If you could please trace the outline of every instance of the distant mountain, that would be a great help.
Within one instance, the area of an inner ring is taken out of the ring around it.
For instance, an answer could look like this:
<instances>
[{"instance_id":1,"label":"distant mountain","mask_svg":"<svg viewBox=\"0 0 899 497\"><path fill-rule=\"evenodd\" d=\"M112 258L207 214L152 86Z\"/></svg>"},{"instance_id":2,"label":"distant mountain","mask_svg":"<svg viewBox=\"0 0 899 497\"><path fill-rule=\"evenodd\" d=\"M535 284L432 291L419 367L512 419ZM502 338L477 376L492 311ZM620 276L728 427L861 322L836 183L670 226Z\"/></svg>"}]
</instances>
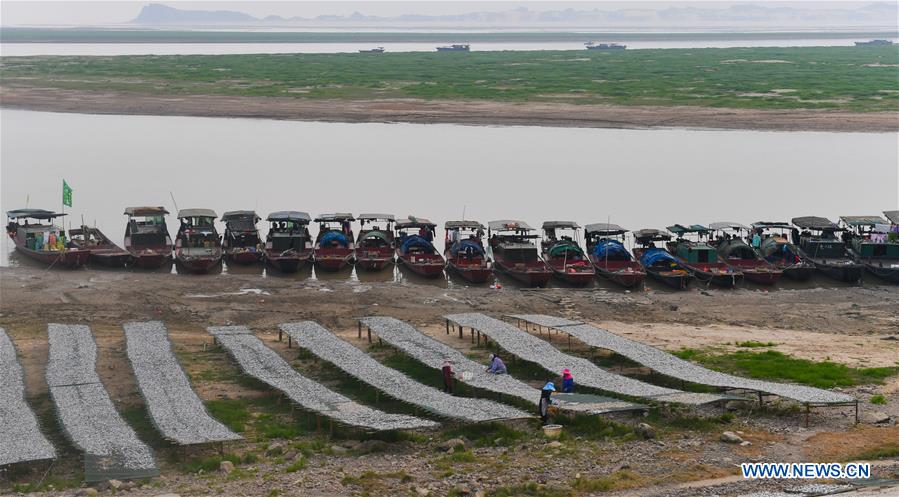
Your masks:
<instances>
[{"instance_id":1,"label":"distant mountain","mask_svg":"<svg viewBox=\"0 0 899 497\"><path fill-rule=\"evenodd\" d=\"M153 3L144 6L139 14L132 22L140 24L157 25L180 24L228 24L257 23L258 19L250 15L240 12L220 10L216 11L186 10L177 9L166 5Z\"/></svg>"}]
</instances>

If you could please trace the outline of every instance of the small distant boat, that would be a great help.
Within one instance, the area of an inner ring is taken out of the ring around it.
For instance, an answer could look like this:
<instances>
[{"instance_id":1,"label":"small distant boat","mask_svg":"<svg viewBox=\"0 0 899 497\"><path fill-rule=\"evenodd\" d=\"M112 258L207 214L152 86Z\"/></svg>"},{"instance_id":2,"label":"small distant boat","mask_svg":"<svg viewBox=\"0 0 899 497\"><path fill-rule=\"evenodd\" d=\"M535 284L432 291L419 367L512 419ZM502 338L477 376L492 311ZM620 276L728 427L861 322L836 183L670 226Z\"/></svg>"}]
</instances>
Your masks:
<instances>
[{"instance_id":1,"label":"small distant boat","mask_svg":"<svg viewBox=\"0 0 899 497\"><path fill-rule=\"evenodd\" d=\"M545 287L552 276L552 271L540 257L536 245L531 241L539 238L534 229L522 221L512 220L497 220L488 223L488 241L495 268L530 287Z\"/></svg>"},{"instance_id":2,"label":"small distant boat","mask_svg":"<svg viewBox=\"0 0 899 497\"><path fill-rule=\"evenodd\" d=\"M321 214L314 220L320 225L314 248L314 262L316 267L328 271L337 271L353 263L355 258L355 244L351 224L355 219L351 213L334 213L332 214Z\"/></svg>"},{"instance_id":3,"label":"small distant boat","mask_svg":"<svg viewBox=\"0 0 899 497\"><path fill-rule=\"evenodd\" d=\"M396 234L396 253L398 262L419 275L430 278L436 278L442 274L445 264L443 257L439 254L433 244L436 225L427 219L410 216L407 219L400 220L395 223Z\"/></svg>"},{"instance_id":4,"label":"small distant boat","mask_svg":"<svg viewBox=\"0 0 899 497\"><path fill-rule=\"evenodd\" d=\"M379 271L394 262L394 253L395 249L393 227L396 218L390 214L360 214L357 218L360 222L360 229L356 243L356 267L371 271Z\"/></svg>"},{"instance_id":5,"label":"small distant boat","mask_svg":"<svg viewBox=\"0 0 899 497\"><path fill-rule=\"evenodd\" d=\"M381 46L369 49L361 49L360 48L359 53L384 53L385 51L385 47L379 47Z\"/></svg>"},{"instance_id":6,"label":"small distant boat","mask_svg":"<svg viewBox=\"0 0 899 497\"><path fill-rule=\"evenodd\" d=\"M468 281L475 283L485 283L492 274L492 269L487 259L483 241L485 228L481 223L474 221L447 221L444 226L446 234L444 257L446 258L446 265L447 271L458 275Z\"/></svg>"},{"instance_id":7,"label":"small distant boat","mask_svg":"<svg viewBox=\"0 0 899 497\"><path fill-rule=\"evenodd\" d=\"M593 223L585 226L585 237L588 253L588 257L599 275L627 288L635 287L642 284L646 274L641 264L636 261L624 245L624 236L629 231L618 225L606 223Z\"/></svg>"},{"instance_id":8,"label":"small distant boat","mask_svg":"<svg viewBox=\"0 0 899 497\"><path fill-rule=\"evenodd\" d=\"M70 244L90 252L89 262L108 267L125 267L131 259L131 254L127 251L117 246L97 228L93 227L83 226L81 228L69 229Z\"/></svg>"},{"instance_id":9,"label":"small distant boat","mask_svg":"<svg viewBox=\"0 0 899 497\"><path fill-rule=\"evenodd\" d=\"M878 216L841 216L841 221L848 227L846 244L850 253L857 262L863 265L868 272L893 283L899 283L899 227ZM895 220L899 221L898 214Z\"/></svg>"},{"instance_id":10,"label":"small distant boat","mask_svg":"<svg viewBox=\"0 0 899 497\"><path fill-rule=\"evenodd\" d=\"M658 281L670 287L678 289L686 289L693 277L689 271L671 254L663 248L655 247L655 242L666 242L671 240L671 235L658 229L642 229L634 232L635 241L642 246L633 248L634 255L639 259L641 264L649 275Z\"/></svg>"},{"instance_id":11,"label":"small distant boat","mask_svg":"<svg viewBox=\"0 0 899 497\"><path fill-rule=\"evenodd\" d=\"M165 216L169 213L165 208L161 207L127 207L124 213L129 219L125 229L124 248L131 254L132 264L145 269L155 269L170 261L172 257L173 244L166 225Z\"/></svg>"},{"instance_id":12,"label":"small distant boat","mask_svg":"<svg viewBox=\"0 0 899 497\"><path fill-rule=\"evenodd\" d=\"M810 279L816 268L813 263L803 258L798 248L790 240L790 235L794 229L788 222L759 221L751 225L752 229L756 231L761 237L760 246L755 249L758 254L776 268L782 271L785 277L798 281L805 281Z\"/></svg>"},{"instance_id":13,"label":"small distant boat","mask_svg":"<svg viewBox=\"0 0 899 497\"><path fill-rule=\"evenodd\" d=\"M677 236L677 240L668 243L668 251L677 257L683 266L687 268L697 280L722 287L733 288L743 280L744 276L742 272L721 260L717 249L707 242L712 230L704 226L696 224L688 226L677 224L666 228ZM694 239L687 239L691 234Z\"/></svg>"},{"instance_id":14,"label":"small distant boat","mask_svg":"<svg viewBox=\"0 0 899 497\"><path fill-rule=\"evenodd\" d=\"M812 262L818 271L836 280L852 283L859 281L864 266L854 261L841 240L836 237L835 233L844 230L826 218L814 216L792 218L791 222L797 227L803 230L799 235L798 245L801 255Z\"/></svg>"},{"instance_id":15,"label":"small distant boat","mask_svg":"<svg viewBox=\"0 0 899 497\"><path fill-rule=\"evenodd\" d=\"M258 230L256 225L261 218L253 211L230 211L223 214L222 219L226 226L222 243L224 258L230 264L248 265L260 262L262 257L261 242Z\"/></svg>"},{"instance_id":16,"label":"small distant boat","mask_svg":"<svg viewBox=\"0 0 899 497\"><path fill-rule=\"evenodd\" d=\"M713 242L716 246L719 257L727 264L742 271L746 280L763 285L775 285L784 272L765 259L746 242L751 239L751 230L748 226L732 222L714 222L709 227L720 234Z\"/></svg>"},{"instance_id":17,"label":"small distant boat","mask_svg":"<svg viewBox=\"0 0 899 497\"><path fill-rule=\"evenodd\" d=\"M587 50L622 50L626 49L626 45L623 45L615 43L599 43L591 41L584 44Z\"/></svg>"},{"instance_id":18,"label":"small distant boat","mask_svg":"<svg viewBox=\"0 0 899 497\"><path fill-rule=\"evenodd\" d=\"M545 221L542 226L544 235L541 244L543 258L547 265L552 269L554 276L572 285L579 286L584 286L592 282L595 277L595 270L580 245L578 237L580 226L571 221Z\"/></svg>"},{"instance_id":19,"label":"small distant boat","mask_svg":"<svg viewBox=\"0 0 899 497\"><path fill-rule=\"evenodd\" d=\"M221 264L223 255L220 237L215 227L215 221L217 214L211 209L193 208L195 209L182 209L177 213L181 224L175 242L175 261L183 268L192 273L204 273Z\"/></svg>"},{"instance_id":20,"label":"small distant boat","mask_svg":"<svg viewBox=\"0 0 899 497\"><path fill-rule=\"evenodd\" d=\"M446 46L440 46L436 48L437 51L442 52L470 52L470 44L454 44Z\"/></svg>"},{"instance_id":21,"label":"small distant boat","mask_svg":"<svg viewBox=\"0 0 899 497\"><path fill-rule=\"evenodd\" d=\"M90 254L88 250L67 246L64 228L53 225L53 220L68 214L39 209L19 209L6 212L9 221L6 228L7 234L14 242L16 250L30 258L53 267L57 266L71 268L81 267L88 262ZM41 224L40 221L48 221L50 224ZM35 223L29 223L29 220L39 221Z\"/></svg>"},{"instance_id":22,"label":"small distant boat","mask_svg":"<svg viewBox=\"0 0 899 497\"><path fill-rule=\"evenodd\" d=\"M313 257L313 245L307 225L312 221L308 213L296 211L279 211L269 214L266 220L270 223L263 254L265 263L285 273L296 272L306 264L311 262Z\"/></svg>"},{"instance_id":23,"label":"small distant boat","mask_svg":"<svg viewBox=\"0 0 899 497\"><path fill-rule=\"evenodd\" d=\"M879 39L864 41L860 41L854 42L856 46L890 46L894 44L893 40Z\"/></svg>"}]
</instances>

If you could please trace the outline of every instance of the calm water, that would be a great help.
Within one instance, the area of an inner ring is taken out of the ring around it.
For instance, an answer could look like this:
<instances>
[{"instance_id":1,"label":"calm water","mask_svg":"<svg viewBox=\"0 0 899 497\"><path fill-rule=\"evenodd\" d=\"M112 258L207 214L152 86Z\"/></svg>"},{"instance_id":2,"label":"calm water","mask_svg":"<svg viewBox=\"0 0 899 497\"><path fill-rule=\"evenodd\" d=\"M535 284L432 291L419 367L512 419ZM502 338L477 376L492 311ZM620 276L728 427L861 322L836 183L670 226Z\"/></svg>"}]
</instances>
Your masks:
<instances>
[{"instance_id":1,"label":"calm water","mask_svg":"<svg viewBox=\"0 0 899 497\"><path fill-rule=\"evenodd\" d=\"M550 219L617 223L632 229L727 220L746 223L808 215L870 214L897 208L899 138L896 134L767 132L689 130L626 130L397 124L339 124L240 119L63 114L1 110L0 156L3 211L25 207L59 209L63 177L74 189L71 223L78 226L82 216L120 244L123 237L126 205L163 205L174 212L170 191L180 207L208 207L217 211L255 209L262 217L274 210L302 210L314 214L334 211L381 212L428 217L442 226L444 220L465 218L485 221L504 218L521 219L535 226ZM3 236L2 265L8 264L12 244ZM171 216L170 229L178 224Z\"/></svg>"}]
</instances>

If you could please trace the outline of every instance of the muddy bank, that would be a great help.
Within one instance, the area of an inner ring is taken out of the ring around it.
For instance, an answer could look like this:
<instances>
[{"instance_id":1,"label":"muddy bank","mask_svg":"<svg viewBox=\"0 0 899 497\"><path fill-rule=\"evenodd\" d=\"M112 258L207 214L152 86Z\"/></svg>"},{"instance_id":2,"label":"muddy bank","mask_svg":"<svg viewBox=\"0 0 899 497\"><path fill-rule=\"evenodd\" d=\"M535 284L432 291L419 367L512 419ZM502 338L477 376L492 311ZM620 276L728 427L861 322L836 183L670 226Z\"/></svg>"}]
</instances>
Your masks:
<instances>
[{"instance_id":1,"label":"muddy bank","mask_svg":"<svg viewBox=\"0 0 899 497\"><path fill-rule=\"evenodd\" d=\"M780 131L881 132L899 132L899 112L856 113L852 112L802 109L790 110L758 110L694 107L608 106L555 103L518 103L475 101L431 101L411 99L371 100L314 100L274 97L243 97L208 95L164 95L84 91L1 85L0 107L41 111L99 114L198 116L333 122L395 122L428 124L445 123L472 125L498 125L635 129L658 128L693 128Z\"/></svg>"}]
</instances>

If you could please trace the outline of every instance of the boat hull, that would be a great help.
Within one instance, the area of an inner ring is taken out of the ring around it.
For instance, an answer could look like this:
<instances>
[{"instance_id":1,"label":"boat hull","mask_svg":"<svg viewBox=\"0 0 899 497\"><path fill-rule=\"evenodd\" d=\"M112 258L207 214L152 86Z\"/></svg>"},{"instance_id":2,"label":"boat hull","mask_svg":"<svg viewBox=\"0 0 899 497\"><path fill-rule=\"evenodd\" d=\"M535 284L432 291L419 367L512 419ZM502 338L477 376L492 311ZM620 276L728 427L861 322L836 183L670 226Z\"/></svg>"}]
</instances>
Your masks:
<instances>
[{"instance_id":1,"label":"boat hull","mask_svg":"<svg viewBox=\"0 0 899 497\"><path fill-rule=\"evenodd\" d=\"M734 288L744 279L744 273L737 271L713 271L707 267L685 264L684 265L696 280L720 287L725 288Z\"/></svg>"},{"instance_id":2,"label":"boat hull","mask_svg":"<svg viewBox=\"0 0 899 497\"><path fill-rule=\"evenodd\" d=\"M17 245L16 248L22 254L32 259L48 265L54 267L76 268L84 266L89 260L90 256L90 252L86 250L75 249L71 249L60 252L58 251L38 251Z\"/></svg>"},{"instance_id":3,"label":"boat hull","mask_svg":"<svg viewBox=\"0 0 899 497\"><path fill-rule=\"evenodd\" d=\"M866 270L870 273L891 283L899 283L899 268L893 267L883 267L877 264L871 263L864 263Z\"/></svg>"},{"instance_id":4,"label":"boat hull","mask_svg":"<svg viewBox=\"0 0 899 497\"><path fill-rule=\"evenodd\" d=\"M380 271L390 264L394 263L394 253L392 249L380 250L364 249L358 248L356 252L356 260L355 264L356 268L368 271Z\"/></svg>"},{"instance_id":5,"label":"boat hull","mask_svg":"<svg viewBox=\"0 0 899 497\"><path fill-rule=\"evenodd\" d=\"M782 271L760 271L744 269L743 273L746 280L760 285L771 286L776 284L779 280L782 274Z\"/></svg>"},{"instance_id":6,"label":"boat hull","mask_svg":"<svg viewBox=\"0 0 899 497\"><path fill-rule=\"evenodd\" d=\"M145 269L155 269L160 267L171 259L171 248L165 249L155 249L133 250L129 251L131 256L131 264L137 267Z\"/></svg>"},{"instance_id":7,"label":"boat hull","mask_svg":"<svg viewBox=\"0 0 899 497\"><path fill-rule=\"evenodd\" d=\"M675 273L664 271L654 271L647 268L647 273L655 280L666 285L667 286L675 289L684 290L688 288L693 276L689 273L685 271L683 272Z\"/></svg>"},{"instance_id":8,"label":"boat hull","mask_svg":"<svg viewBox=\"0 0 899 497\"><path fill-rule=\"evenodd\" d=\"M863 266L858 264L843 264L837 265L815 262L815 267L817 271L835 280L848 283L857 283L861 278Z\"/></svg>"},{"instance_id":9,"label":"boat hull","mask_svg":"<svg viewBox=\"0 0 899 497\"><path fill-rule=\"evenodd\" d=\"M613 282L626 288L632 288L641 285L645 279L646 273L640 263L635 261L616 261L601 259L597 259L591 254L589 257L597 275Z\"/></svg>"},{"instance_id":10,"label":"boat hull","mask_svg":"<svg viewBox=\"0 0 899 497\"><path fill-rule=\"evenodd\" d=\"M802 263L800 264L795 264L791 266L779 267L783 273L784 276L795 281L808 281L816 271L815 266L808 264Z\"/></svg>"},{"instance_id":11,"label":"boat hull","mask_svg":"<svg viewBox=\"0 0 899 497\"><path fill-rule=\"evenodd\" d=\"M206 256L184 256L177 253L175 259L179 266L181 268L190 273L194 273L199 274L206 273L221 264L222 260L222 256L220 252L218 254Z\"/></svg>"},{"instance_id":12,"label":"boat hull","mask_svg":"<svg viewBox=\"0 0 899 497\"><path fill-rule=\"evenodd\" d=\"M398 256L398 262L414 273L426 278L437 278L443 274L445 263L441 257L437 256L437 258L428 258L423 261L419 260L412 261L411 259L405 256Z\"/></svg>"},{"instance_id":13,"label":"boat hull","mask_svg":"<svg viewBox=\"0 0 899 497\"><path fill-rule=\"evenodd\" d=\"M131 260L131 255L127 252L121 251L97 253L92 250L88 261L105 267L124 268Z\"/></svg>"},{"instance_id":14,"label":"boat hull","mask_svg":"<svg viewBox=\"0 0 899 497\"><path fill-rule=\"evenodd\" d=\"M545 287L552 277L552 272L548 268L540 269L529 269L522 270L509 267L498 261L495 264L495 268L514 279L530 287Z\"/></svg>"},{"instance_id":15,"label":"boat hull","mask_svg":"<svg viewBox=\"0 0 899 497\"><path fill-rule=\"evenodd\" d=\"M233 251L227 251L225 254L225 259L230 263L241 265L251 265L260 262L261 258L261 252L257 251L235 250Z\"/></svg>"},{"instance_id":16,"label":"boat hull","mask_svg":"<svg viewBox=\"0 0 899 497\"><path fill-rule=\"evenodd\" d=\"M265 252L263 258L266 264L284 273L291 273L299 271L303 267L310 262L312 256L311 252L303 253L283 253Z\"/></svg>"},{"instance_id":17,"label":"boat hull","mask_svg":"<svg viewBox=\"0 0 899 497\"><path fill-rule=\"evenodd\" d=\"M460 277L472 283L485 283L492 276L493 270L486 265L460 265L451 260L448 260L446 265L447 271Z\"/></svg>"},{"instance_id":18,"label":"boat hull","mask_svg":"<svg viewBox=\"0 0 899 497\"><path fill-rule=\"evenodd\" d=\"M336 272L350 265L354 258L354 250L350 249L334 248L328 248L324 249L316 249L314 252L314 264L316 268L327 271Z\"/></svg>"}]
</instances>

